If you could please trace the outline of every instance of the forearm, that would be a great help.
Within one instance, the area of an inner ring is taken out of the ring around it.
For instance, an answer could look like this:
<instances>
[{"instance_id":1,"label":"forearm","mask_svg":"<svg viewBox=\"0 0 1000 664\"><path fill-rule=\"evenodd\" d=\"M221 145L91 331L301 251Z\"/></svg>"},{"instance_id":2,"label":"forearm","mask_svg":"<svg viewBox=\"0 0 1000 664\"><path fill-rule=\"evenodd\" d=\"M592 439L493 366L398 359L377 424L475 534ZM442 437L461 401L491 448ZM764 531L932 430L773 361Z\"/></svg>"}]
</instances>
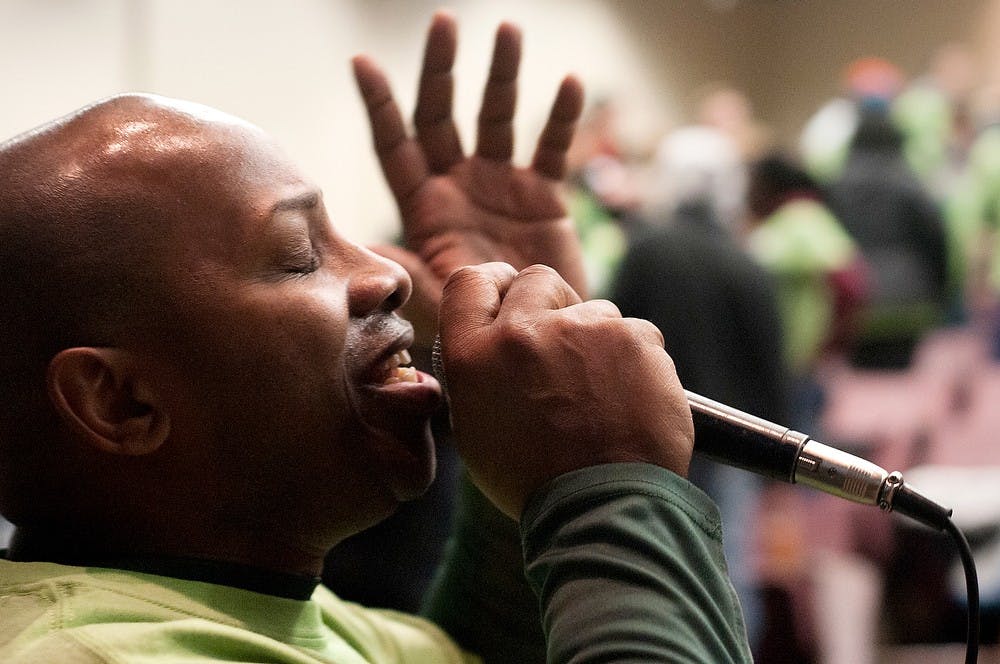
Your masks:
<instances>
[{"instance_id":1,"label":"forearm","mask_svg":"<svg viewBox=\"0 0 1000 664\"><path fill-rule=\"evenodd\" d=\"M718 513L711 501L686 481L658 467L638 464L617 464L584 469L558 478L529 504L521 522L528 578L540 598L549 662L695 662L718 663L751 661L739 605L725 570Z\"/></svg>"}]
</instances>

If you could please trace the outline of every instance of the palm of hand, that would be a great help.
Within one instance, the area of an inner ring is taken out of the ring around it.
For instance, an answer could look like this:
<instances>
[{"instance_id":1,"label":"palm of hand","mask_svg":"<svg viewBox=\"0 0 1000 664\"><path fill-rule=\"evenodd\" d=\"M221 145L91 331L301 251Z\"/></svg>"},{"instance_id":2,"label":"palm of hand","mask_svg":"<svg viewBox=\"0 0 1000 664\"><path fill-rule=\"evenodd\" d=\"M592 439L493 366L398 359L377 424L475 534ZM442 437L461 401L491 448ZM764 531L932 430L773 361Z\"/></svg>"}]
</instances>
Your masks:
<instances>
[{"instance_id":1,"label":"palm of hand","mask_svg":"<svg viewBox=\"0 0 1000 664\"><path fill-rule=\"evenodd\" d=\"M582 295L585 291L582 258L576 233L556 190L565 172L565 159L582 106L583 91L577 79L566 77L559 88L547 122L540 135L530 168L512 166L514 107L521 32L508 23L498 29L490 73L484 93L475 152L465 155L451 114L452 90L451 69L456 51L456 26L450 14L437 13L429 31L414 120L415 136L408 131L382 71L365 56L354 59L355 75L369 114L375 146L385 177L401 211L406 243L423 264L407 266L412 276L425 275L433 282L420 287L431 304L439 298L440 285L453 270L466 265L501 260L521 269L537 262L553 267Z\"/></svg>"},{"instance_id":2,"label":"palm of hand","mask_svg":"<svg viewBox=\"0 0 1000 664\"><path fill-rule=\"evenodd\" d=\"M446 174L429 177L411 196L404 213L407 244L419 254L437 277L444 279L458 266L495 261L507 262L519 269L535 263L543 263L570 277L576 277L575 230L555 189L555 185L528 168L519 168L473 155L454 166Z\"/></svg>"}]
</instances>

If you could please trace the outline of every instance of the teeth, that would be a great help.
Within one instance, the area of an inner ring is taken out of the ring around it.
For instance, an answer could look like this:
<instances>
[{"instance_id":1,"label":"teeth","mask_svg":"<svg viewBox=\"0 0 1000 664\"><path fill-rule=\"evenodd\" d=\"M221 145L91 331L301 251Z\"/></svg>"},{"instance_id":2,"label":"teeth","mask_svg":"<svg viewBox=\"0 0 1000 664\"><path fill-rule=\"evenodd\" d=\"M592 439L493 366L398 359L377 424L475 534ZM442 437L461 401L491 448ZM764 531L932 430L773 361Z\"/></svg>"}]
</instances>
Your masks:
<instances>
[{"instance_id":1,"label":"teeth","mask_svg":"<svg viewBox=\"0 0 1000 664\"><path fill-rule=\"evenodd\" d=\"M417 370L413 367L400 365L408 365L411 361L411 356L405 349L396 353L390 360L391 372L384 384L393 384L403 382L419 382Z\"/></svg>"},{"instance_id":2,"label":"teeth","mask_svg":"<svg viewBox=\"0 0 1000 664\"><path fill-rule=\"evenodd\" d=\"M396 371L396 377L399 382L419 382L418 379L417 370L412 367L399 367Z\"/></svg>"},{"instance_id":3,"label":"teeth","mask_svg":"<svg viewBox=\"0 0 1000 664\"><path fill-rule=\"evenodd\" d=\"M412 367L397 367L385 382L385 384L392 384L404 382L419 382L418 374L416 369Z\"/></svg>"}]
</instances>

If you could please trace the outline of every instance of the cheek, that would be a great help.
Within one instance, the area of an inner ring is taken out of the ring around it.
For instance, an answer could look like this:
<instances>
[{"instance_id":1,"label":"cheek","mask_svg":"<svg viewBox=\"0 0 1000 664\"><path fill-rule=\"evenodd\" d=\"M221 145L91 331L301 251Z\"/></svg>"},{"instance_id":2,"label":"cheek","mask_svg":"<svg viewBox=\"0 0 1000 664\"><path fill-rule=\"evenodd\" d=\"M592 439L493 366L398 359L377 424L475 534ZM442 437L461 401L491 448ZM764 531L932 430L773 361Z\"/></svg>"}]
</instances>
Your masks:
<instances>
[{"instance_id":1,"label":"cheek","mask_svg":"<svg viewBox=\"0 0 1000 664\"><path fill-rule=\"evenodd\" d=\"M208 463L225 470L235 487L233 493L265 502L293 499L303 487L317 487L312 478L318 474L328 476L347 462L344 447L340 443L354 427L350 396L343 361L343 330L320 317L303 320L284 316L268 321L258 320L255 326L246 325L243 333L232 336L219 350L213 369L211 392L206 396L213 408L206 426L211 428L214 450ZM264 328L255 331L251 328L265 323Z\"/></svg>"},{"instance_id":2,"label":"cheek","mask_svg":"<svg viewBox=\"0 0 1000 664\"><path fill-rule=\"evenodd\" d=\"M220 306L199 308L193 305L177 315L174 327L181 332L171 337L171 353L200 395L220 411L218 416L243 422L256 421L259 426L284 420L286 424L316 420L324 410L326 418L336 417L348 401L344 356L348 320L342 299L307 292L308 297L268 285L237 300L217 301ZM314 422L316 428L324 423Z\"/></svg>"},{"instance_id":3,"label":"cheek","mask_svg":"<svg viewBox=\"0 0 1000 664\"><path fill-rule=\"evenodd\" d=\"M346 321L323 307L294 307L265 317L244 319L244 338L239 340L234 349L232 367L242 378L246 386L254 384L259 392L272 395L275 401L287 401L287 407L294 409L296 404L322 403L330 399L341 401L345 399L347 388L345 354Z\"/></svg>"}]
</instances>

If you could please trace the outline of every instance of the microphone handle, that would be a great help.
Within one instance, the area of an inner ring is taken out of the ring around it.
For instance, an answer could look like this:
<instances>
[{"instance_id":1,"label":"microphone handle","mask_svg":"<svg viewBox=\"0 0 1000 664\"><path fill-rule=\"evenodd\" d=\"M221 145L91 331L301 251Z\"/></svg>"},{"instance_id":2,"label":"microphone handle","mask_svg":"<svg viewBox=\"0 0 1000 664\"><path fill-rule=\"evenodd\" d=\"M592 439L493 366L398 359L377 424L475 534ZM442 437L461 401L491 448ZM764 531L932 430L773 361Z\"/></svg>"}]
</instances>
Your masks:
<instances>
[{"instance_id":1,"label":"microphone handle","mask_svg":"<svg viewBox=\"0 0 1000 664\"><path fill-rule=\"evenodd\" d=\"M695 452L718 462L748 470L772 479L790 483L795 481L795 468L802 449L809 438L805 435L689 391L685 390L692 414L695 430Z\"/></svg>"},{"instance_id":2,"label":"microphone handle","mask_svg":"<svg viewBox=\"0 0 1000 664\"><path fill-rule=\"evenodd\" d=\"M805 435L686 390L695 428L695 452L724 464L745 469L769 478L789 483L799 483L854 502L877 506L884 511L896 511L939 530L946 528L952 510L936 503L903 481L902 473L890 473L872 462L818 442Z\"/></svg>"}]
</instances>

